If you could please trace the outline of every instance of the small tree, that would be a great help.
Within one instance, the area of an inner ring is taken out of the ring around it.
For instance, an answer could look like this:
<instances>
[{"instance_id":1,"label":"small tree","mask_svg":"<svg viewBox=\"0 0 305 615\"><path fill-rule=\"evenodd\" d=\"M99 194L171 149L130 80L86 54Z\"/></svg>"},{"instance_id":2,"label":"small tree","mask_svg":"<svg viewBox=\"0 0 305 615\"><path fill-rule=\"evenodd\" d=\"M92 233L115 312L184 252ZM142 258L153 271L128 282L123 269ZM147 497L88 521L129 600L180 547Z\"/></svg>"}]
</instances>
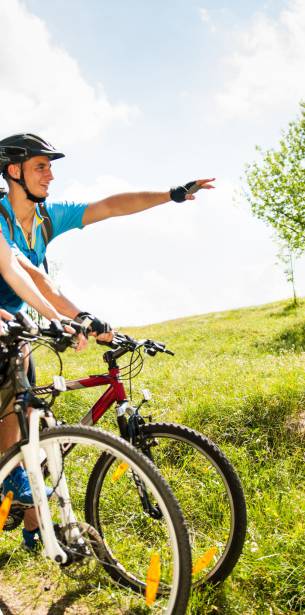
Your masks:
<instances>
[{"instance_id":1,"label":"small tree","mask_svg":"<svg viewBox=\"0 0 305 615\"><path fill-rule=\"evenodd\" d=\"M278 262L283 268L284 273L286 277L287 282L291 284L293 297L293 305L297 306L298 302L297 298L295 276L295 262L297 258L301 255L299 251L297 252L293 251L288 244L280 244L280 249L277 255Z\"/></svg>"},{"instance_id":2,"label":"small tree","mask_svg":"<svg viewBox=\"0 0 305 615\"><path fill-rule=\"evenodd\" d=\"M243 186L243 193L250 205L253 214L273 227L282 246L282 256L280 260L285 266L285 271L287 278L293 285L294 300L296 302L294 264L295 258L301 255L305 250L305 103L300 103L301 115L297 120L289 124L288 130L284 132L277 150L271 149L263 152L260 146L256 148L260 155L260 161L246 165L245 170L246 186Z\"/></svg>"}]
</instances>

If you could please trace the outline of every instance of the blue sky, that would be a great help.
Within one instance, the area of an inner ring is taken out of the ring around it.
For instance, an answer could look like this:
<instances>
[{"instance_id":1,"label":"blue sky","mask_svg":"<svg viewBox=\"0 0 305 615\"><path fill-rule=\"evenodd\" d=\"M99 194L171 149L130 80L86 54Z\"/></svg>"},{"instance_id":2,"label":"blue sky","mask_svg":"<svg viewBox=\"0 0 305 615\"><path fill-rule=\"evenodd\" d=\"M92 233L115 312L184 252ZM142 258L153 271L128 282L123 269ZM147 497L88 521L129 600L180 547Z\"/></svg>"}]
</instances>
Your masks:
<instances>
[{"instance_id":1,"label":"blue sky","mask_svg":"<svg viewBox=\"0 0 305 615\"><path fill-rule=\"evenodd\" d=\"M77 62L87 81L95 87L99 82L114 105L123 102L140 110L137 120L128 126L113 126L103 141L102 162L105 173L116 173L117 164L127 165L124 157L128 156L128 180L137 182L139 171L143 181L153 181L157 164L158 182L167 181L168 173L180 175L190 168L193 172L202 173L204 164L222 172L236 174L235 157L242 161L244 154L232 156L232 144L235 133L244 122L237 117L229 122L221 122L213 108L213 93L221 89L227 77L226 56L233 52L235 37L249 26L259 12L271 18L276 18L286 3L280 0L273 2L201 2L190 0L161 0L152 2L132 1L59 1L45 2L27 0L25 5L44 20L55 44L63 47ZM248 136L246 129L242 140L247 143L249 154L253 151L253 133ZM265 143L266 124L264 118L259 123L260 141ZM276 138L285 120L273 128L272 137ZM208 13L207 22L202 19L202 12ZM147 164L143 160L143 149L148 157ZM266 140L266 145L270 145L270 135ZM219 147L223 151L219 157Z\"/></svg>"},{"instance_id":2,"label":"blue sky","mask_svg":"<svg viewBox=\"0 0 305 615\"><path fill-rule=\"evenodd\" d=\"M299 100L304 97L305 23L305 6L302 0L263 2L168 0L149 2L131 1L62 1L13 0L0 3L2 30L0 70L2 89L0 112L6 119L4 136L22 129L40 133L66 152L68 157L53 165L56 178L50 194L51 199L94 200L108 194L129 190L157 190L198 177L217 177L217 191L199 194L194 204L179 206L171 204L135 216L108 221L81 232L74 232L55 241L50 247L51 257L60 264L60 286L85 309L94 310L116 324L139 324L208 311L261 303L288 296L290 291L280 270L275 264L277 250L268 228L250 216L246 204L234 205L232 199L245 163L253 159L255 143L268 148L276 145L282 129L297 115ZM298 290L305 295L305 265L302 259L298 266Z\"/></svg>"}]
</instances>

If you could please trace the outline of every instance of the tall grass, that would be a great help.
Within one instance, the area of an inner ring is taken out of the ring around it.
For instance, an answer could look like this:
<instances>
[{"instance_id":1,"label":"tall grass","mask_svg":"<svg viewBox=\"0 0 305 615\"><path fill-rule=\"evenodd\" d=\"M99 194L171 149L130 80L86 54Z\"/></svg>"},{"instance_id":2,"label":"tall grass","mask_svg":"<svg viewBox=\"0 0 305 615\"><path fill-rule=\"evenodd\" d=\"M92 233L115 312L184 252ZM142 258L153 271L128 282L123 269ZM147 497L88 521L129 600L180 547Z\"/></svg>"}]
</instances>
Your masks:
<instances>
[{"instance_id":1,"label":"tall grass","mask_svg":"<svg viewBox=\"0 0 305 615\"><path fill-rule=\"evenodd\" d=\"M208 588L202 593L193 595L190 610L191 614L258 615L305 614L305 476L304 435L298 428L298 418L305 406L305 302L293 309L285 301L261 307L185 318L139 329L129 329L129 333L139 338L150 337L164 341L175 353L175 357L161 356L146 361L143 371L132 384L134 399L139 401L141 387L150 388L153 394L150 410L155 420L177 421L204 432L224 450L239 472L246 495L249 521L247 538L243 554L231 577L220 588ZM0 537L1 551L16 548L9 562L2 566L1 574L3 582L10 582L20 592L30 567L35 573L30 582L30 592L38 594L43 575L50 569L50 584L61 583L50 564L32 559L18 550L19 533L17 529L13 534ZM96 594L91 593L89 600L67 584L67 592L73 595L74 611L111 614L134 612L124 610L124 600L116 590L107 585ZM66 376L70 378L105 371L102 359L103 349L91 343L88 351L81 356L68 352L64 358ZM76 423L97 397L97 389L60 396L55 407L58 417ZM39 378L40 384L48 382L56 371L54 359L44 352L40 356ZM100 425L108 429L115 429L114 413L110 410Z\"/></svg>"}]
</instances>

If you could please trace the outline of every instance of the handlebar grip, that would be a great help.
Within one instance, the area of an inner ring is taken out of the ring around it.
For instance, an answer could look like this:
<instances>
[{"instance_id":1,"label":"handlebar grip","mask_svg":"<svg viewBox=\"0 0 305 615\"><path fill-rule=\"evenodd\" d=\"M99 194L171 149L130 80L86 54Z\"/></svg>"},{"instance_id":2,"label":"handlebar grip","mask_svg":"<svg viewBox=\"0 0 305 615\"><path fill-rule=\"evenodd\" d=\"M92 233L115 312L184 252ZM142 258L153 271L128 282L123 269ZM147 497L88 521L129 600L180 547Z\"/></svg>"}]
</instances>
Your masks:
<instances>
[{"instance_id":1,"label":"handlebar grip","mask_svg":"<svg viewBox=\"0 0 305 615\"><path fill-rule=\"evenodd\" d=\"M49 327L50 332L51 332L57 335L61 335L65 332L64 331L63 327L60 321L56 319L52 319L50 323L50 329Z\"/></svg>"},{"instance_id":2,"label":"handlebar grip","mask_svg":"<svg viewBox=\"0 0 305 615\"><path fill-rule=\"evenodd\" d=\"M15 315L16 320L22 327L24 329L29 333L33 335L37 335L39 331L39 328L37 324L32 320L28 314L21 312L17 312Z\"/></svg>"},{"instance_id":3,"label":"handlebar grip","mask_svg":"<svg viewBox=\"0 0 305 615\"><path fill-rule=\"evenodd\" d=\"M109 348L113 349L117 349L119 346L120 345L113 343L115 342L109 342L103 341L96 339L96 344L109 347Z\"/></svg>"}]
</instances>

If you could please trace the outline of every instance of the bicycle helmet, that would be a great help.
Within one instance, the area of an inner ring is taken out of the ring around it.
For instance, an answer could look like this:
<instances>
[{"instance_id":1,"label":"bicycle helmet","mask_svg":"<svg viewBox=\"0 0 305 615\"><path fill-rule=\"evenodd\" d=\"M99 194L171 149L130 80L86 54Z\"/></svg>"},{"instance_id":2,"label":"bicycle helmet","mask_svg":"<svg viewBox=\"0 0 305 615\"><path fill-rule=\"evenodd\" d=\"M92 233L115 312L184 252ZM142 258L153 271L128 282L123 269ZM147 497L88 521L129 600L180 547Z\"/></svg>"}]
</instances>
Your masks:
<instances>
[{"instance_id":1,"label":"bicycle helmet","mask_svg":"<svg viewBox=\"0 0 305 615\"><path fill-rule=\"evenodd\" d=\"M6 179L10 179L22 186L26 193L28 198L34 202L39 203L44 201L45 199L32 194L28 189L25 182L22 165L23 162L35 156L47 156L51 160L55 160L64 157L65 155L57 150L49 143L40 137L36 135L28 133L20 133L0 140L0 171ZM7 168L10 163L21 163L21 175L20 179L15 179L8 174Z\"/></svg>"}]
</instances>

